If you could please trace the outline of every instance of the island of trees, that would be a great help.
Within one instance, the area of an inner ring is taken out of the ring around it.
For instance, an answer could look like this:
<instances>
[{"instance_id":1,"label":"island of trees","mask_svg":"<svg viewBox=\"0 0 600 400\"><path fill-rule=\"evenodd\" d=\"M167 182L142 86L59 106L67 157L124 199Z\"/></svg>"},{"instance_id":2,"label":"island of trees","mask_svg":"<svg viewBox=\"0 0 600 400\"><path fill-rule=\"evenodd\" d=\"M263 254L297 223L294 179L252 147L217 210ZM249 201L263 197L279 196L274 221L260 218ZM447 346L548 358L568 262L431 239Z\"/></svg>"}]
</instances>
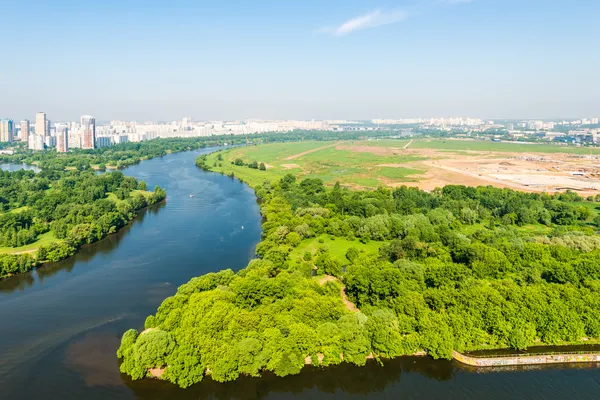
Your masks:
<instances>
[{"instance_id":1,"label":"island of trees","mask_svg":"<svg viewBox=\"0 0 600 400\"><path fill-rule=\"evenodd\" d=\"M257 376L268 370L280 376L298 373L306 364L326 366L347 362L363 366L370 357L379 360L425 352L433 358L450 358L453 351L499 348L523 349L534 344L567 344L600 340L600 239L594 234L598 224L597 204L570 192L555 195L527 193L490 187L447 186L429 193L408 187L355 192L341 187L326 188L320 179L297 180L292 174L254 187L263 214L263 241L256 247L258 257L237 273L227 270L198 277L183 285L146 320L144 331L128 330L124 335L116 356L122 359L121 371L136 379L154 375L185 388L209 376L218 382L232 381L241 375ZM197 165L210 169L202 158Z\"/></svg>"}]
</instances>

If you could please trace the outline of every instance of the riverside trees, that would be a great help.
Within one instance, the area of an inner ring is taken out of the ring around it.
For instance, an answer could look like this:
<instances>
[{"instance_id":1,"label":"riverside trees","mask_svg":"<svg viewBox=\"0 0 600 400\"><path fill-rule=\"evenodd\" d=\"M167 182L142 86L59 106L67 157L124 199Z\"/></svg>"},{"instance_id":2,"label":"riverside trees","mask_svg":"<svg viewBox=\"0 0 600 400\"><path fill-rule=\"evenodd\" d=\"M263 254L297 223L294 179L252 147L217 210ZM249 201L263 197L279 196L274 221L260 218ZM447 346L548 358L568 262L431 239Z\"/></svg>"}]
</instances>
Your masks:
<instances>
[{"instance_id":1,"label":"riverside trees","mask_svg":"<svg viewBox=\"0 0 600 400\"><path fill-rule=\"evenodd\" d=\"M15 172L0 171L0 206L4 212L0 214L0 247L18 247L35 243L41 234L51 234L57 241L40 246L35 257L38 261L57 261L71 256L79 246L97 241L121 228L134 217L137 210L163 200L166 196L165 191L157 187L154 192L137 191L138 183L135 178L125 176L120 172L116 172L99 175L89 171L80 172L76 171L44 170L36 174L31 171L20 170ZM0 278L31 269L35 262L30 254L0 256Z\"/></svg>"},{"instance_id":2,"label":"riverside trees","mask_svg":"<svg viewBox=\"0 0 600 400\"><path fill-rule=\"evenodd\" d=\"M308 179L298 182L291 174L276 182L267 182L254 188L261 200L264 239L256 248L259 258L237 273L227 270L194 278L179 288L176 295L165 300L155 314L146 320L145 328L158 337L149 355L139 343L138 333L130 330L124 337L118 354L123 360L121 370L135 378L146 376L150 367L164 368L163 378L186 388L209 374L216 381L230 381L242 374L255 376L268 369L281 376L299 372L305 363L328 365L349 362L362 366L370 355L387 358L425 350L434 358L449 358L452 350L469 350L493 347L524 348L538 341L548 344L571 343L600 337L600 243L588 225L592 217L589 204L575 194L555 195L522 193L506 189L451 186L429 193L410 188L359 192L342 189L339 185L327 190L319 179ZM293 261L289 254L304 241L320 235L359 242L380 241L379 252L368 254L351 247L342 258L335 257L335 240ZM340 276L349 299L360 309L358 313L344 305L339 284L331 278L321 282L312 277L313 273Z\"/></svg>"}]
</instances>

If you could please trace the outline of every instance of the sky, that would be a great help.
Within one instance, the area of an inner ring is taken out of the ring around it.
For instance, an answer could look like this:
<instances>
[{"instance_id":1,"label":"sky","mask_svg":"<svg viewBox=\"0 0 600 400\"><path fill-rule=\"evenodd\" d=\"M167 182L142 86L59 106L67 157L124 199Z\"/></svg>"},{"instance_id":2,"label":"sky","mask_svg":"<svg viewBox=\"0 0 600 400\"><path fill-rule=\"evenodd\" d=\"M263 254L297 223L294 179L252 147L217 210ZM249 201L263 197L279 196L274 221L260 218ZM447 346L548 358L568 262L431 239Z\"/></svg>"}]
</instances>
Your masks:
<instances>
[{"instance_id":1,"label":"sky","mask_svg":"<svg viewBox=\"0 0 600 400\"><path fill-rule=\"evenodd\" d=\"M600 0L281 0L188 0L0 0L0 48L3 54L0 64L0 118L33 119L36 111L46 111L50 120L74 120L84 113L94 115L97 120L169 120L191 117L197 120L271 119L352 119L469 116L493 119L510 118L539 118L544 119L600 117Z\"/></svg>"}]
</instances>

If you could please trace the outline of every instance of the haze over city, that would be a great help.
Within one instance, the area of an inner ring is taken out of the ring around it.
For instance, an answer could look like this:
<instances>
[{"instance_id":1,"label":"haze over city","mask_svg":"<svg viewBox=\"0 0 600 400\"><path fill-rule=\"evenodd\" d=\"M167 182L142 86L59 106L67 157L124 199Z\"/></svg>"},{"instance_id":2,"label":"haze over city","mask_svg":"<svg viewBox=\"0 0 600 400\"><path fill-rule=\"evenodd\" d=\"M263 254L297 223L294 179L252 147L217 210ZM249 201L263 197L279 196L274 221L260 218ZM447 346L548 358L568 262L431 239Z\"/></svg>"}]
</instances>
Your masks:
<instances>
[{"instance_id":1,"label":"haze over city","mask_svg":"<svg viewBox=\"0 0 600 400\"><path fill-rule=\"evenodd\" d=\"M31 120L34 112L43 110L57 120L78 120L80 115L91 114L99 120L172 120L188 116L197 120L270 119L348 119L401 118L467 115L487 119L514 118L565 119L600 115L600 84L595 73L600 56L597 50L597 19L600 3L592 0L563 1L517 0L318 1L270 2L231 1L226 4L202 1L134 1L118 2L64 1L45 2L26 0L4 5L0 39L10 61L0 64L0 116Z\"/></svg>"}]
</instances>

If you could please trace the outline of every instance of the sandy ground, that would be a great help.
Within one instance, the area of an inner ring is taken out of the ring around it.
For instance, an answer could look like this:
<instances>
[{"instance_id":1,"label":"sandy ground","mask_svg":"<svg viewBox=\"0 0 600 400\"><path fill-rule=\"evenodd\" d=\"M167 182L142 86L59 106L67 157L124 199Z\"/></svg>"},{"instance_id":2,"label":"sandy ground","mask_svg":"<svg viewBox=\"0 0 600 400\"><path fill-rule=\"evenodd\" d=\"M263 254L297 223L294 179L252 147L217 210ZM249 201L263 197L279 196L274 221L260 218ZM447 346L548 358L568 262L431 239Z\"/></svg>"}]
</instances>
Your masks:
<instances>
[{"instance_id":1,"label":"sandy ground","mask_svg":"<svg viewBox=\"0 0 600 400\"><path fill-rule=\"evenodd\" d=\"M418 187L424 190L430 190L448 185L464 185L473 186L490 185L531 192L555 192L570 189L584 196L600 194L600 157L560 153L546 154L534 153L478 152L473 151L447 152L430 149L387 148L368 146L339 145L336 149L360 152L367 152L382 156L395 156L412 155L422 157L426 160L403 163L390 163L377 165L381 167L413 168L425 171L421 176L411 176L419 182L409 182L380 178L382 183L392 187L398 187L403 185Z\"/></svg>"},{"instance_id":2,"label":"sandy ground","mask_svg":"<svg viewBox=\"0 0 600 400\"><path fill-rule=\"evenodd\" d=\"M290 169L299 168L301 167L297 164L282 164L281 167L283 167L285 169Z\"/></svg>"}]
</instances>

